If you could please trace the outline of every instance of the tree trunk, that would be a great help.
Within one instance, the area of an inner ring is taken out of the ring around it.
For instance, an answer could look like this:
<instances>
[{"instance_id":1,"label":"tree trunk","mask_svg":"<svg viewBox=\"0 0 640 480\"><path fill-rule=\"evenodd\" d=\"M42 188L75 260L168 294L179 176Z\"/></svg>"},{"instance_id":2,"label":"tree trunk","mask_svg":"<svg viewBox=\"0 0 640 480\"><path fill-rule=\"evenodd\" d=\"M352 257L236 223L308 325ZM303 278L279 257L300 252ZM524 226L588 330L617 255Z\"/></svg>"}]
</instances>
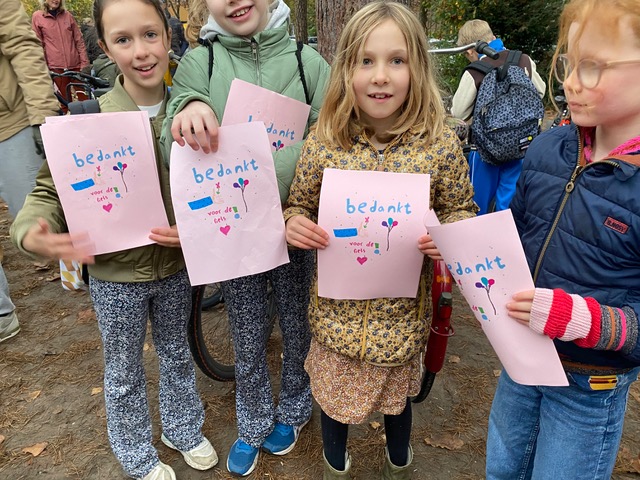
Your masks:
<instances>
[{"instance_id":1,"label":"tree trunk","mask_svg":"<svg viewBox=\"0 0 640 480\"><path fill-rule=\"evenodd\" d=\"M316 24L318 40L318 52L331 64L335 52L340 34L344 26L354 13L370 1L366 0L316 0ZM412 9L414 3L417 4L419 0L396 0Z\"/></svg>"},{"instance_id":2,"label":"tree trunk","mask_svg":"<svg viewBox=\"0 0 640 480\"><path fill-rule=\"evenodd\" d=\"M308 7L307 0L297 0L295 3L295 30L296 40L304 42L305 44L308 43L308 30L307 13Z\"/></svg>"}]
</instances>

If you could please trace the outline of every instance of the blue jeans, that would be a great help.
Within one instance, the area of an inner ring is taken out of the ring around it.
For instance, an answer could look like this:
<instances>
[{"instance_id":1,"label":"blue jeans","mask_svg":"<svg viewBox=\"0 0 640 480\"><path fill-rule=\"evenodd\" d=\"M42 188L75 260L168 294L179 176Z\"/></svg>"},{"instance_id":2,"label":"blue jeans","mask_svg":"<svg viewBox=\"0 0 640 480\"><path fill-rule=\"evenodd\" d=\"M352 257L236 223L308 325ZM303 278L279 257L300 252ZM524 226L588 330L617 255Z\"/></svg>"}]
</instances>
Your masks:
<instances>
[{"instance_id":1,"label":"blue jeans","mask_svg":"<svg viewBox=\"0 0 640 480\"><path fill-rule=\"evenodd\" d=\"M501 211L507 209L516 191L516 185L522 169L522 159L509 162L499 166L492 165L482 160L477 151L471 151L469 155L470 176L474 189L474 201L480 208L478 215L489 213L490 207L493 200L495 197L495 211Z\"/></svg>"},{"instance_id":2,"label":"blue jeans","mask_svg":"<svg viewBox=\"0 0 640 480\"><path fill-rule=\"evenodd\" d=\"M503 369L490 412L487 445L486 466L487 480L523 480L527 479L546 480L550 479L559 480L609 480L612 474L621 437L630 385L637 379L640 368L636 368L629 372L617 375L617 383L613 389L601 390L592 390L589 382L590 376L571 373L567 373L570 385L566 387L525 386L515 383Z\"/></svg>"}]
</instances>

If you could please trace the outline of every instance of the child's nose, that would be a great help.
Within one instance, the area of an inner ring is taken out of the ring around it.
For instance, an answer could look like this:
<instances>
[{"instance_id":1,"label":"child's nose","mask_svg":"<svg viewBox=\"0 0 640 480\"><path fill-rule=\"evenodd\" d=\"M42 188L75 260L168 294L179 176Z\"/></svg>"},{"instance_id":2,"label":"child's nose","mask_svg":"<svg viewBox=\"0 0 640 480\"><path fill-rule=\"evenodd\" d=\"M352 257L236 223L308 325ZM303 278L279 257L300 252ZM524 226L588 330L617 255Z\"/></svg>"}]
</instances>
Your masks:
<instances>
[{"instance_id":1,"label":"child's nose","mask_svg":"<svg viewBox=\"0 0 640 480\"><path fill-rule=\"evenodd\" d=\"M147 45L143 42L137 41L139 42L135 42L134 49L134 55L138 58L142 58L147 56L148 54L148 50Z\"/></svg>"},{"instance_id":2,"label":"child's nose","mask_svg":"<svg viewBox=\"0 0 640 480\"><path fill-rule=\"evenodd\" d=\"M386 65L380 63L375 69L373 73L372 82L376 84L383 84L387 82L389 77L387 70Z\"/></svg>"}]
</instances>

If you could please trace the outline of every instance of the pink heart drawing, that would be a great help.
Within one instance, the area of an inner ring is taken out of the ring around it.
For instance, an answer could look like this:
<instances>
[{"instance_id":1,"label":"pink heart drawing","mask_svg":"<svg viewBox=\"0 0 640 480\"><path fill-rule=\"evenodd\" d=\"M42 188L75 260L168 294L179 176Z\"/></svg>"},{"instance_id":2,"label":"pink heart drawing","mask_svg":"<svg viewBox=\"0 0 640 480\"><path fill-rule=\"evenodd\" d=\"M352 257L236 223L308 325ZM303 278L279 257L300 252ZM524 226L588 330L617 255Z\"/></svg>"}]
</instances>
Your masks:
<instances>
[{"instance_id":1,"label":"pink heart drawing","mask_svg":"<svg viewBox=\"0 0 640 480\"><path fill-rule=\"evenodd\" d=\"M357 261L362 265L369 259L366 257L357 257Z\"/></svg>"},{"instance_id":2,"label":"pink heart drawing","mask_svg":"<svg viewBox=\"0 0 640 480\"><path fill-rule=\"evenodd\" d=\"M222 233L226 236L230 230L231 227L228 225L225 226L220 228L221 233Z\"/></svg>"},{"instance_id":3,"label":"pink heart drawing","mask_svg":"<svg viewBox=\"0 0 640 480\"><path fill-rule=\"evenodd\" d=\"M111 203L109 203L102 206L102 207L106 212L110 212L113 206Z\"/></svg>"}]
</instances>

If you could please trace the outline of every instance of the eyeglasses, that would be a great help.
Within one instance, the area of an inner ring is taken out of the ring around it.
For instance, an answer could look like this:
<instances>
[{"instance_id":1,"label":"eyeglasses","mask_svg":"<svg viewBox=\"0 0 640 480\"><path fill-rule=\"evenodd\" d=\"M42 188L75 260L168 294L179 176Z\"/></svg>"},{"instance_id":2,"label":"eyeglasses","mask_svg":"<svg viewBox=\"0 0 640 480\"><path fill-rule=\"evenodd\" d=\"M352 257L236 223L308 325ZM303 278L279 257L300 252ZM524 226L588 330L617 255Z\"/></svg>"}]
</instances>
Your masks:
<instances>
[{"instance_id":1,"label":"eyeglasses","mask_svg":"<svg viewBox=\"0 0 640 480\"><path fill-rule=\"evenodd\" d=\"M595 60L588 59L584 59L578 62L577 66L571 64L566 54L562 54L557 57L554 68L554 73L557 79L560 83L564 83L568 77L572 74L575 68L578 79L583 87L589 89L595 88L599 83L603 70L617 66L624 65L640 64L640 59L636 60L615 61L602 63Z\"/></svg>"}]
</instances>

